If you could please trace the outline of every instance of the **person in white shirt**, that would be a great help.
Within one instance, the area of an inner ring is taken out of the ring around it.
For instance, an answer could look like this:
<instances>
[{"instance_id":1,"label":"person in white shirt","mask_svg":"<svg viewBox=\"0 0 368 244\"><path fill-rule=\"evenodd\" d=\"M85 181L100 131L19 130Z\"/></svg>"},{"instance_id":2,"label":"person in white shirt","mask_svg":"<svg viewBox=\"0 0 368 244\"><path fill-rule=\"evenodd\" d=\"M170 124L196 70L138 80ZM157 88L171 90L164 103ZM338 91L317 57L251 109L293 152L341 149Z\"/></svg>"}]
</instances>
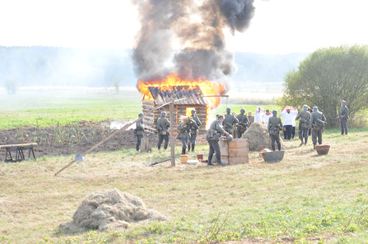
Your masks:
<instances>
[{"instance_id":1,"label":"person in white shirt","mask_svg":"<svg viewBox=\"0 0 368 244\"><path fill-rule=\"evenodd\" d=\"M264 124L267 129L268 127L269 118L273 116L271 112L267 109L266 110L266 111L263 115L262 119L262 123Z\"/></svg>"},{"instance_id":2,"label":"person in white shirt","mask_svg":"<svg viewBox=\"0 0 368 244\"><path fill-rule=\"evenodd\" d=\"M255 123L263 124L262 123L263 112L260 107L258 107L255 113L254 120Z\"/></svg>"},{"instance_id":3,"label":"person in white shirt","mask_svg":"<svg viewBox=\"0 0 368 244\"><path fill-rule=\"evenodd\" d=\"M290 140L292 137L292 131L294 125L295 127L295 119L297 115L297 111L293 110L292 112L290 108L288 108L282 112L282 116L284 121L284 139L286 140Z\"/></svg>"}]
</instances>

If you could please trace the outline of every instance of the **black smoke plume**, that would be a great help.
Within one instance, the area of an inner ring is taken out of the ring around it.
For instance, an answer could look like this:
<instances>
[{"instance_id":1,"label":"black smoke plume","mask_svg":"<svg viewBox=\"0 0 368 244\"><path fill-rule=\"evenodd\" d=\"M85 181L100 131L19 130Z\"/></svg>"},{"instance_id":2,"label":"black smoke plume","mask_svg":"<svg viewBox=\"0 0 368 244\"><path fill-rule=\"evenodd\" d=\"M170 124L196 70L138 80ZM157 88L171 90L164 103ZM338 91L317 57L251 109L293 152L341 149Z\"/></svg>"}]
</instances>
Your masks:
<instances>
[{"instance_id":1,"label":"black smoke plume","mask_svg":"<svg viewBox=\"0 0 368 244\"><path fill-rule=\"evenodd\" d=\"M231 74L233 67L232 54L225 49L225 44L224 31L225 27L229 27L234 34L237 31L243 31L247 28L254 13L253 0L134 0L139 10L141 21L141 27L133 54L133 58L135 66L135 72L140 80L150 80L163 77L169 73L178 73L181 77L191 79L203 78L213 80L219 79ZM174 47L172 43L176 43L179 47Z\"/></svg>"}]
</instances>

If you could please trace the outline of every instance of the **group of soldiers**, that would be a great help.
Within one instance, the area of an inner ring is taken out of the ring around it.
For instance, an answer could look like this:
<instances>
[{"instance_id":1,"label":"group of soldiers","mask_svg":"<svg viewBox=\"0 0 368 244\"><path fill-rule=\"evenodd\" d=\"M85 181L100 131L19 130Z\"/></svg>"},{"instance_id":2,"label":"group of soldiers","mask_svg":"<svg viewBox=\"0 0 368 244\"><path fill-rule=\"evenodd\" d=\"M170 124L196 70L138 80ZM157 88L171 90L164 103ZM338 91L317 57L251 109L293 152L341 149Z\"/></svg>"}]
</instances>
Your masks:
<instances>
[{"instance_id":1,"label":"group of soldiers","mask_svg":"<svg viewBox=\"0 0 368 244\"><path fill-rule=\"evenodd\" d=\"M196 111L193 109L191 112L191 116L183 116L178 126L178 133L177 137L182 143L182 154L186 154L187 152L195 150L196 141L199 127L203 124L198 117ZM169 131L171 124L169 120L165 111L162 111L159 118L157 120L156 125L158 136L158 142L157 147L159 151L163 143L163 148L166 150L168 146L170 137L169 136ZM141 144L144 133L144 128L143 115L142 113L138 115L136 123L135 135L137 139L136 144L136 150L140 151Z\"/></svg>"},{"instance_id":2,"label":"group of soldiers","mask_svg":"<svg viewBox=\"0 0 368 244\"><path fill-rule=\"evenodd\" d=\"M322 136L324 128L327 123L325 115L319 110L317 106L314 106L312 111L308 105L304 105L301 111L297 114L296 120L299 120L299 137L301 141L300 146L306 145L308 141L308 138L311 134L312 138L313 148L315 148L317 144L322 145ZM273 117L270 118L268 126L268 131L270 135L271 139L272 149L275 150L275 144L277 144L278 150L281 150L281 146L279 134L283 127L282 124L281 119L277 117L277 112L273 110ZM340 121L341 135L348 135L348 130L347 124L349 117L349 110L347 106L346 101L342 100L341 104L340 111L338 118Z\"/></svg>"},{"instance_id":3,"label":"group of soldiers","mask_svg":"<svg viewBox=\"0 0 368 244\"><path fill-rule=\"evenodd\" d=\"M196 141L199 127L203 124L202 123L198 117L194 108L191 112L191 116L183 116L178 126L178 132L177 139L181 140L182 146L182 154L186 154L186 152L192 151L192 153L195 149Z\"/></svg>"},{"instance_id":4,"label":"group of soldiers","mask_svg":"<svg viewBox=\"0 0 368 244\"><path fill-rule=\"evenodd\" d=\"M304 105L302 111L297 114L296 120L300 120L299 125L299 137L301 141L300 146L307 144L310 133L312 134L313 148L315 148L317 144L322 144L322 136L323 130L326 124L326 118L322 112L318 110L318 106L314 106L312 112L309 111L308 105ZM280 136L279 134L283 127L282 124L281 119L277 117L277 111L272 111L273 115L270 119L268 125L268 131L271 138L271 147L274 152L276 148L276 143L279 151L281 150Z\"/></svg>"},{"instance_id":5,"label":"group of soldiers","mask_svg":"<svg viewBox=\"0 0 368 244\"><path fill-rule=\"evenodd\" d=\"M213 165L212 160L215 153L217 163L221 165L221 156L219 144L220 137L224 136L231 140L234 136L240 139L250 124L243 108L238 116L231 113L231 109L227 107L225 116L218 114L216 120L212 122L207 132L206 138L208 142L209 146L208 165ZM315 105L311 110L308 105L304 105L302 109L295 119L299 121L299 137L301 141L300 146L307 144L309 136L312 136L313 147L315 148L317 144L322 144L322 136L324 128L327 123L325 115ZM196 140L199 128L202 124L197 115L195 110L191 110L191 116L183 116L178 126L178 133L177 138L182 142L182 154L195 150ZM272 116L268 118L267 129L271 139L271 146L273 151L277 149L281 151L280 133L283 129L283 125L281 120L277 115L277 111L272 111ZM165 112L161 112L160 116L157 121L158 142L157 147L160 151L163 142L165 150L168 147L170 122L167 117ZM347 123L349 116L349 110L345 101L342 101L339 116L342 136L348 134ZM143 114L139 114L136 124L135 134L137 138L136 150L139 151L144 132Z\"/></svg>"},{"instance_id":6,"label":"group of soldiers","mask_svg":"<svg viewBox=\"0 0 368 244\"><path fill-rule=\"evenodd\" d=\"M221 154L220 150L219 141L221 136L225 136L227 139L231 140L234 136L240 139L249 126L249 121L244 109L240 109L240 114L236 116L231 113L231 109L227 107L225 116L221 115L217 115L216 120L212 122L209 129L207 133L206 139L209 145L208 165L210 166L214 165L212 160L215 153L216 157L216 162L220 165L224 165L221 160Z\"/></svg>"},{"instance_id":7,"label":"group of soldiers","mask_svg":"<svg viewBox=\"0 0 368 244\"><path fill-rule=\"evenodd\" d=\"M311 132L313 145L314 149L317 144L322 144L322 136L323 130L326 124L326 118L323 113L319 110L317 106L314 106L312 112L309 111L309 107L306 105L304 105L302 111L297 114L296 120L299 120L299 137L301 141L300 147L307 144L309 136ZM281 120L277 115L277 111L273 111L273 116L269 119L268 128L267 127L271 140L271 147L274 152L277 144L277 148L280 152L281 149L280 136L279 134L283 127Z\"/></svg>"},{"instance_id":8,"label":"group of soldiers","mask_svg":"<svg viewBox=\"0 0 368 244\"><path fill-rule=\"evenodd\" d=\"M217 116L217 120L212 123L207 134L207 140L209 144L209 148L208 165L213 165L212 160L214 154L216 154L216 161L222 165L219 144L220 136L231 137L232 132L234 132L234 126L237 125L236 135L240 138L250 124L243 108L238 116L233 116L228 108L225 116L219 115ZM322 145L322 136L324 128L327 123L325 115L315 106L311 109L305 104L302 109L297 115L296 120L299 120L299 137L301 141L300 146L307 144L309 135L312 135L313 148L315 148L317 144ZM280 133L284 128L281 120L277 115L277 111L273 110L271 116L268 120L267 129L271 139L271 146L273 151L276 151L276 146L279 151L281 150ZM349 110L346 104L346 101L342 100L339 117L342 135L347 135L348 131L347 127L347 123L349 116Z\"/></svg>"}]
</instances>

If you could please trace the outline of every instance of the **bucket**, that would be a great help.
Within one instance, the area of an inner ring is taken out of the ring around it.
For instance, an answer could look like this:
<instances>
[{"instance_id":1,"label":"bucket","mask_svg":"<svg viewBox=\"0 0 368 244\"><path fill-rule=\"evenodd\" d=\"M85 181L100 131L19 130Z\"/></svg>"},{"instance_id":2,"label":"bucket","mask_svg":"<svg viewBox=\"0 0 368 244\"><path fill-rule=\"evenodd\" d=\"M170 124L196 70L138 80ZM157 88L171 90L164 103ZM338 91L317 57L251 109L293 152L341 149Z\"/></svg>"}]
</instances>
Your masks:
<instances>
[{"instance_id":1,"label":"bucket","mask_svg":"<svg viewBox=\"0 0 368 244\"><path fill-rule=\"evenodd\" d=\"M203 161L203 154L197 154L197 159L199 162Z\"/></svg>"},{"instance_id":2,"label":"bucket","mask_svg":"<svg viewBox=\"0 0 368 244\"><path fill-rule=\"evenodd\" d=\"M266 163L276 163L282 161L284 156L285 151L263 151L261 154L263 158Z\"/></svg>"},{"instance_id":3,"label":"bucket","mask_svg":"<svg viewBox=\"0 0 368 244\"><path fill-rule=\"evenodd\" d=\"M189 156L187 155L181 155L180 158L180 162L183 164L187 164L188 160L189 160Z\"/></svg>"}]
</instances>

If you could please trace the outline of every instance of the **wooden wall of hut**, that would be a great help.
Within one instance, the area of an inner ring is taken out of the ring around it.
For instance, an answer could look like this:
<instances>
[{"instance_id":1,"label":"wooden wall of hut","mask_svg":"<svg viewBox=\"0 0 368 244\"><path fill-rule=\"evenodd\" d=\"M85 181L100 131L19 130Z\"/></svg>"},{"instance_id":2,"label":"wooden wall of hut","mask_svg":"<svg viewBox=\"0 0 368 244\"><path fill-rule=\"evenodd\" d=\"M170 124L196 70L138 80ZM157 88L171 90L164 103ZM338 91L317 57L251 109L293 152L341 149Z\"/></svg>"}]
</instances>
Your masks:
<instances>
[{"instance_id":1,"label":"wooden wall of hut","mask_svg":"<svg viewBox=\"0 0 368 244\"><path fill-rule=\"evenodd\" d=\"M144 121L147 131L152 132L152 133L156 132L156 123L158 118L159 118L161 111L165 111L167 114L169 120L169 107L168 105L163 107L157 110L154 101L142 101L142 105L144 117ZM198 116L202 123L202 125L200 128L200 133L204 133L206 129L207 117L207 106L205 105L192 105L180 104L176 104L175 106L176 118L176 125L178 125L180 121L180 117L184 115L185 117L187 110L187 108L192 109L193 107L196 111Z\"/></svg>"}]
</instances>

